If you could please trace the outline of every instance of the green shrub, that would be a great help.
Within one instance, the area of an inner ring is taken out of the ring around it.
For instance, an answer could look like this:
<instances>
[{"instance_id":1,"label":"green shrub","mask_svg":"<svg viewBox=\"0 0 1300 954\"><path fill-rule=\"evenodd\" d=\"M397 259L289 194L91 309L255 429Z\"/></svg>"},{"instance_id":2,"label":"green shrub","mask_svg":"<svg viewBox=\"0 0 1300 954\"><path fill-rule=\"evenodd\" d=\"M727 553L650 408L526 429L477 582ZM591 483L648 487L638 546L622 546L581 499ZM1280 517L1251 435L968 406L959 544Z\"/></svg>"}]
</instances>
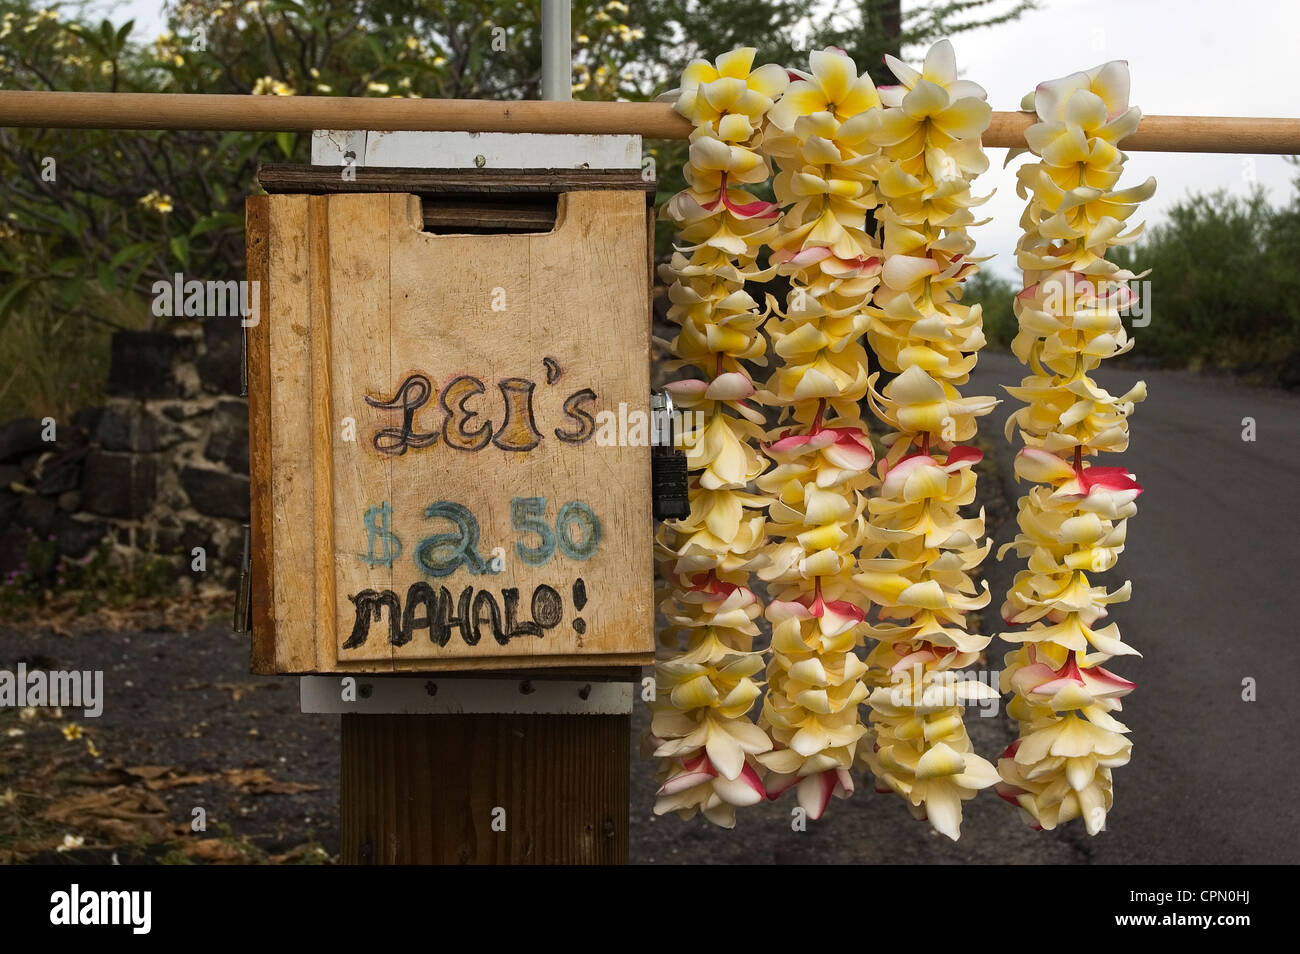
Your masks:
<instances>
[{"instance_id":1,"label":"green shrub","mask_svg":"<svg viewBox=\"0 0 1300 954\"><path fill-rule=\"evenodd\" d=\"M1132 329L1138 343L1134 352L1171 366L1207 366L1231 368L1254 364L1277 366L1300 348L1300 308L1297 304L1296 254L1300 252L1300 199L1281 209L1271 207L1262 188L1246 197L1234 196L1224 191L1190 196L1170 209L1167 220L1151 229L1136 246L1112 250L1112 260L1136 272L1149 271L1148 326Z\"/></svg>"},{"instance_id":2,"label":"green shrub","mask_svg":"<svg viewBox=\"0 0 1300 954\"><path fill-rule=\"evenodd\" d=\"M965 282L962 301L966 304L980 304L982 308L984 332L989 346L1006 350L1017 333L1017 322L1013 310L1015 289L1010 282L988 271L981 271Z\"/></svg>"}]
</instances>

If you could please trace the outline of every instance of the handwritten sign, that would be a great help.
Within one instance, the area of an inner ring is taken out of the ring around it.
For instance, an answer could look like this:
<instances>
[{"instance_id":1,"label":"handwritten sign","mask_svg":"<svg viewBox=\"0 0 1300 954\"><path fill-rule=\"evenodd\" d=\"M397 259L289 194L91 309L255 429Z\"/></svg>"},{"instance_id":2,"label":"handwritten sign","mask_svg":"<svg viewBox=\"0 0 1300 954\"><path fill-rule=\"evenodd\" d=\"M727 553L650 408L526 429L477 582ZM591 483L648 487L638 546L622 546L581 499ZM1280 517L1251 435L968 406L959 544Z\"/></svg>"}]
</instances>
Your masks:
<instances>
[{"instance_id":1,"label":"handwritten sign","mask_svg":"<svg viewBox=\"0 0 1300 954\"><path fill-rule=\"evenodd\" d=\"M649 452L643 444L596 440L598 420L649 406L646 202L641 192L591 191L563 195L555 232L533 235L435 235L421 232L418 199L404 195L268 196L266 344L271 372L269 498L276 667L281 672L640 664L653 652ZM251 238L254 218L250 204L250 267L257 278Z\"/></svg>"},{"instance_id":2,"label":"handwritten sign","mask_svg":"<svg viewBox=\"0 0 1300 954\"><path fill-rule=\"evenodd\" d=\"M493 637L503 646L516 637L542 637L563 619L563 599L554 588L545 583L535 586L530 601L531 620L518 620L519 588L502 588L500 604L490 590L465 586L453 607L451 591L444 585L435 592L431 584L419 579L409 586L404 610L395 591L369 589L348 597L356 605L356 619L344 649L360 648L368 640L372 624L381 621L383 609L388 609L388 640L394 647L409 644L416 629L426 629L431 642L446 647L454 625L466 645L477 645L482 636L482 625L490 622ZM589 505L572 500L560 507L554 531L545 521L546 497L519 497L511 500L511 525L521 533L538 536L537 545L527 545L522 538L514 543L515 556L530 568L548 565L558 549L565 557L582 563L597 555L602 526ZM504 547L494 547L488 560L482 554L479 522L464 505L451 501L437 501L422 512L427 519L448 521L455 529L426 536L416 545L412 559L417 571L431 580L452 576L462 569L472 575L506 575L507 557ZM367 509L364 521L370 548L360 559L370 565L392 566L404 552L400 537L390 528L391 504L387 502ZM587 603L586 584L580 577L572 585L574 608L581 611ZM570 623L579 637L586 634L586 621L575 616Z\"/></svg>"}]
</instances>

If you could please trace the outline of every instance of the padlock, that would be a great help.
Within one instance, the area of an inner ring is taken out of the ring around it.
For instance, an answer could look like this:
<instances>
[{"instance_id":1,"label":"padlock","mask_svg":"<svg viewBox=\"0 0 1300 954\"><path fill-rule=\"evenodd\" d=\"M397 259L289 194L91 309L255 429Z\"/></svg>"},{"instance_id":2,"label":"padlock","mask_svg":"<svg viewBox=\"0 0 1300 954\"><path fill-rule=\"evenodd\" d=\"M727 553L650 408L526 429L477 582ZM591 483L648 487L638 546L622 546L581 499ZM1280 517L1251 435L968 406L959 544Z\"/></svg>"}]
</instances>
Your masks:
<instances>
[{"instance_id":1,"label":"padlock","mask_svg":"<svg viewBox=\"0 0 1300 954\"><path fill-rule=\"evenodd\" d=\"M688 478L686 454L675 446L675 415L671 397L665 392L651 392L652 436L652 509L654 518L659 520L682 519L689 515Z\"/></svg>"}]
</instances>

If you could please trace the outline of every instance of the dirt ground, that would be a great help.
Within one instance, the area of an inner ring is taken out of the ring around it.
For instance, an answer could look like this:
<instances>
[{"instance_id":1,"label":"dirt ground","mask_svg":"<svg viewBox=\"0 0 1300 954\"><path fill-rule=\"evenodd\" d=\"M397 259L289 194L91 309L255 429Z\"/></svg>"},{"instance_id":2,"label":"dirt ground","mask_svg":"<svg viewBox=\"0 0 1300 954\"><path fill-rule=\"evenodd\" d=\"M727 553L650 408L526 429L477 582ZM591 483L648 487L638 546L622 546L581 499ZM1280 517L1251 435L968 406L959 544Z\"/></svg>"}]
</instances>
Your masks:
<instances>
[{"instance_id":1,"label":"dirt ground","mask_svg":"<svg viewBox=\"0 0 1300 954\"><path fill-rule=\"evenodd\" d=\"M324 861L337 851L336 805L338 766L337 718L299 714L296 680L249 676L247 637L234 636L223 622L180 631L85 631L74 635L0 628L0 667L104 670L106 703L100 718L85 718L80 710L0 708L0 862L106 862L116 853L120 862L161 861Z\"/></svg>"},{"instance_id":2,"label":"dirt ground","mask_svg":"<svg viewBox=\"0 0 1300 954\"><path fill-rule=\"evenodd\" d=\"M337 859L338 717L300 714L296 679L248 675L248 638L230 634L221 593L213 601L180 614L149 610L74 621L36 619L0 627L0 668L104 670L106 699L103 715L93 719L71 710L0 708L0 863L223 863L328 863ZM968 832L956 847L911 819L898 799L866 791L833 806L825 820L797 833L790 825L791 797L747 810L735 831L720 831L702 820L654 817L653 766L636 756L649 713L639 703L632 722L631 860L642 863L960 861L981 860L1074 860L1080 852L1069 839L1037 840L996 797L980 799L969 810ZM971 719L972 738L980 752L999 752L1013 734L1004 716ZM991 528L1005 519L1008 511L995 479L983 480Z\"/></svg>"}]
</instances>

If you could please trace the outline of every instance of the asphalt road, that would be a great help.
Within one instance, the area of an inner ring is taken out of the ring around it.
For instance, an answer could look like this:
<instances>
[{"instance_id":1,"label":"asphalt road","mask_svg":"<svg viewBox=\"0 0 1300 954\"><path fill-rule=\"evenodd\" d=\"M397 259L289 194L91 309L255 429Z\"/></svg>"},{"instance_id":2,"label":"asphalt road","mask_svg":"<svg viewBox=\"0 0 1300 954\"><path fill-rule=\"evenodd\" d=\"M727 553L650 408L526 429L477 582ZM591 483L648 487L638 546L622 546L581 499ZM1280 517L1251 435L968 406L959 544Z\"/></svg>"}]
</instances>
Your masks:
<instances>
[{"instance_id":1,"label":"asphalt road","mask_svg":"<svg viewBox=\"0 0 1300 954\"><path fill-rule=\"evenodd\" d=\"M869 781L805 832L790 831L791 798L742 811L735 831L720 831L704 822L652 817L654 783L647 762L636 763L633 778L633 860L645 862L989 862L1226 864L1300 861L1300 821L1295 810L1300 783L1300 730L1286 700L1290 678L1300 670L1295 620L1300 619L1300 542L1296 497L1300 489L1300 396L1251 388L1195 373L1121 370L1099 372L1096 379L1115 394L1142 377L1150 393L1132 418L1129 453L1101 463L1128 465L1145 488L1118 566L1101 579L1111 587L1130 578L1134 597L1110 609L1126 640L1145 655L1117 660L1114 669L1138 684L1121 713L1135 743L1132 762L1115 773L1116 803L1104 832L1090 839L1077 821L1054 832L1033 832L991 791L966 804L962 838L956 845L909 818L899 798L872 793ZM1018 406L999 386L1018 382L1024 370L1010 355L986 353L966 393L1001 395L1005 401L980 424L983 434L1005 448L1002 429L1007 414ZM995 760L1015 731L1003 712L985 719L972 712L967 719L977 752ZM1010 552L1004 564L990 559L986 571L997 607L1019 563ZM1028 487L1013 484L1010 447L999 461L1011 500ZM990 665L998 669L1007 646L996 640L990 648ZM1014 520L1005 521L997 535L998 544L1015 535ZM1255 421L1255 441L1242 441L1243 418ZM1255 680L1255 701L1242 700L1245 679ZM643 707L637 706L638 730L646 723ZM985 626L997 625L996 612L987 612Z\"/></svg>"},{"instance_id":2,"label":"asphalt road","mask_svg":"<svg viewBox=\"0 0 1300 954\"><path fill-rule=\"evenodd\" d=\"M1116 771L1116 804L1108 820L1109 831L1090 841L1091 859L1098 862L1245 863L1300 861L1300 821L1295 810L1300 780L1300 730L1285 700L1290 678L1300 667L1295 621L1300 620L1298 494L1300 490L1300 395L1250 388L1194 373L1118 370L1095 375L1111 393L1122 393L1139 377L1147 381L1149 395L1131 418L1131 445L1122 460L1144 486L1119 565L1106 576L1133 581L1133 599L1110 609L1125 638L1144 658L1117 660L1114 668L1139 686L1125 701L1123 719L1132 731L1135 752L1129 765ZM1007 354L982 355L978 380L982 394L1018 375L1018 364ZM1004 564L989 572L994 591L1005 591L1011 568ZM1000 430L1015 401L1005 401L987 421ZM1255 421L1255 441L1242 440L1245 418ZM1255 701L1244 701L1244 680L1254 680Z\"/></svg>"}]
</instances>

